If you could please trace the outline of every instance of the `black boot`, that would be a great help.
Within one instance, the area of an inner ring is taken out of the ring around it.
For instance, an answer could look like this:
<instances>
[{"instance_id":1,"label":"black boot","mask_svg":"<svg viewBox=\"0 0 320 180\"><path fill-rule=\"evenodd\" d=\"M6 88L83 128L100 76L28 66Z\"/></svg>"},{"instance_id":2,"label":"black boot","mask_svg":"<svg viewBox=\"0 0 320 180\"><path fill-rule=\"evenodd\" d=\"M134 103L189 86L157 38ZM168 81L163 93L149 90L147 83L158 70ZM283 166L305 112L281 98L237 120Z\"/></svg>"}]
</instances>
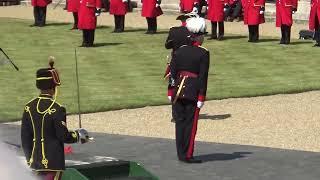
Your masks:
<instances>
[{"instance_id":1,"label":"black boot","mask_svg":"<svg viewBox=\"0 0 320 180\"><path fill-rule=\"evenodd\" d=\"M209 39L208 37L208 40L217 39L217 22L213 21L211 21L211 35Z\"/></svg>"},{"instance_id":2,"label":"black boot","mask_svg":"<svg viewBox=\"0 0 320 180\"><path fill-rule=\"evenodd\" d=\"M279 45L280 44L284 44L285 34L285 28L282 24L281 26L281 37Z\"/></svg>"},{"instance_id":3,"label":"black boot","mask_svg":"<svg viewBox=\"0 0 320 180\"><path fill-rule=\"evenodd\" d=\"M223 22L218 22L219 29L219 33L217 34L219 34L217 39L220 41L223 40L224 36L224 22L222 21Z\"/></svg>"},{"instance_id":4,"label":"black boot","mask_svg":"<svg viewBox=\"0 0 320 180\"><path fill-rule=\"evenodd\" d=\"M77 12L73 12L74 22L74 24L73 27L69 30L73 30L78 29L78 13Z\"/></svg>"}]
</instances>

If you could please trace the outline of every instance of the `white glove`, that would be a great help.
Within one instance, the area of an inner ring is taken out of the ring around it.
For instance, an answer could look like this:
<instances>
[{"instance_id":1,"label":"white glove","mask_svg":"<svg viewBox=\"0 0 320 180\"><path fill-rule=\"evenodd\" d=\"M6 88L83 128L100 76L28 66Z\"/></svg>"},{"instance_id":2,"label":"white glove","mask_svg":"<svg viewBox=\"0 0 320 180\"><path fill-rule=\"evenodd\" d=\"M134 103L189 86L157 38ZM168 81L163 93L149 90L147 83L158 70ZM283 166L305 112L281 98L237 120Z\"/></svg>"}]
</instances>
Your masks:
<instances>
[{"instance_id":1,"label":"white glove","mask_svg":"<svg viewBox=\"0 0 320 180\"><path fill-rule=\"evenodd\" d=\"M156 3L156 8L160 7L160 4Z\"/></svg>"},{"instance_id":2,"label":"white glove","mask_svg":"<svg viewBox=\"0 0 320 180\"><path fill-rule=\"evenodd\" d=\"M202 108L204 104L204 102L200 101L199 102L198 100L197 105L198 108Z\"/></svg>"},{"instance_id":3,"label":"white glove","mask_svg":"<svg viewBox=\"0 0 320 180\"><path fill-rule=\"evenodd\" d=\"M172 98L173 97L169 96L168 97L169 102L171 102Z\"/></svg>"},{"instance_id":4,"label":"white glove","mask_svg":"<svg viewBox=\"0 0 320 180\"><path fill-rule=\"evenodd\" d=\"M96 16L100 16L101 13L101 9L99 7L97 10L96 8L95 15Z\"/></svg>"},{"instance_id":5,"label":"white glove","mask_svg":"<svg viewBox=\"0 0 320 180\"><path fill-rule=\"evenodd\" d=\"M192 13L198 14L196 13L198 13L198 9L195 7L193 7Z\"/></svg>"},{"instance_id":6,"label":"white glove","mask_svg":"<svg viewBox=\"0 0 320 180\"><path fill-rule=\"evenodd\" d=\"M122 0L122 2L126 3L127 2L129 1L127 0Z\"/></svg>"},{"instance_id":7,"label":"white glove","mask_svg":"<svg viewBox=\"0 0 320 180\"><path fill-rule=\"evenodd\" d=\"M261 11L260 9L259 13L260 15L264 14L264 11Z\"/></svg>"}]
</instances>

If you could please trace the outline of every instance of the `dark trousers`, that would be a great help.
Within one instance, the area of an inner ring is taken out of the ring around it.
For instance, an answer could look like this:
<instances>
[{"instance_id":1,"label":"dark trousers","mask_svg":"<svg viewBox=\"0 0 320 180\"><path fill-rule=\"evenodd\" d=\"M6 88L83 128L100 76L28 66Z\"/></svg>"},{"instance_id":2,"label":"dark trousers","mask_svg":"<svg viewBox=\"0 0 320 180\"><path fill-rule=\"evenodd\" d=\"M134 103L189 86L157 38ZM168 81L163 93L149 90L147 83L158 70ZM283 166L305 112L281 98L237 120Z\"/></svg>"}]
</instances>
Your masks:
<instances>
[{"instance_id":1,"label":"dark trousers","mask_svg":"<svg viewBox=\"0 0 320 180\"><path fill-rule=\"evenodd\" d=\"M197 129L197 123L198 119L199 109L197 109L196 102L187 100L184 100L178 99L175 104L172 105L172 112L173 118L176 122L175 121L176 137L176 146L178 158L181 160L189 159L193 157L194 143L196 133Z\"/></svg>"},{"instance_id":2,"label":"dark trousers","mask_svg":"<svg viewBox=\"0 0 320 180\"><path fill-rule=\"evenodd\" d=\"M73 29L78 29L78 12L73 12L74 22Z\"/></svg>"},{"instance_id":3,"label":"dark trousers","mask_svg":"<svg viewBox=\"0 0 320 180\"><path fill-rule=\"evenodd\" d=\"M214 39L217 38L217 25L219 30L218 34L218 37L223 37L224 35L224 24L223 20L222 22L219 22L211 21L212 31L211 37Z\"/></svg>"},{"instance_id":4,"label":"dark trousers","mask_svg":"<svg viewBox=\"0 0 320 180\"><path fill-rule=\"evenodd\" d=\"M90 30L84 29L83 32L83 41L82 46L88 47L93 46L95 33L95 29Z\"/></svg>"},{"instance_id":5,"label":"dark trousers","mask_svg":"<svg viewBox=\"0 0 320 180\"><path fill-rule=\"evenodd\" d=\"M248 42L257 42L259 39L259 25L248 25L249 34L249 38Z\"/></svg>"},{"instance_id":6,"label":"dark trousers","mask_svg":"<svg viewBox=\"0 0 320 180\"><path fill-rule=\"evenodd\" d=\"M33 9L34 17L35 22L34 23L35 26L44 26L46 22L46 14L47 8L46 6L44 7L35 6Z\"/></svg>"},{"instance_id":7,"label":"dark trousers","mask_svg":"<svg viewBox=\"0 0 320 180\"><path fill-rule=\"evenodd\" d=\"M157 29L157 19L156 17L152 18L147 17L146 19L147 19L148 28L147 33L156 33Z\"/></svg>"},{"instance_id":8,"label":"dark trousers","mask_svg":"<svg viewBox=\"0 0 320 180\"><path fill-rule=\"evenodd\" d=\"M315 28L314 39L319 46L320 44L320 27L318 19L318 17L316 14L315 23Z\"/></svg>"},{"instance_id":9,"label":"dark trousers","mask_svg":"<svg viewBox=\"0 0 320 180\"><path fill-rule=\"evenodd\" d=\"M114 15L114 19L115 27L114 32L123 32L124 30L125 19L125 15Z\"/></svg>"},{"instance_id":10,"label":"dark trousers","mask_svg":"<svg viewBox=\"0 0 320 180\"><path fill-rule=\"evenodd\" d=\"M281 37L280 44L288 44L290 43L291 31L291 26L285 25L281 25Z\"/></svg>"}]
</instances>

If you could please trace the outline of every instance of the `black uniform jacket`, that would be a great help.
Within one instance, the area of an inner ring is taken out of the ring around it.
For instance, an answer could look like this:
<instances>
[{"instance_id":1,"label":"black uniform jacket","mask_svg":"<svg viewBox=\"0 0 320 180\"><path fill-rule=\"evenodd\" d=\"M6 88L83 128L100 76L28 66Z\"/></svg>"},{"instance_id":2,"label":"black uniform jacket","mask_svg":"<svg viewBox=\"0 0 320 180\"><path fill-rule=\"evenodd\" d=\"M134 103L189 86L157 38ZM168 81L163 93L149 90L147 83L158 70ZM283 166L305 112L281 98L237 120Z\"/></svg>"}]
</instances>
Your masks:
<instances>
[{"instance_id":1,"label":"black uniform jacket","mask_svg":"<svg viewBox=\"0 0 320 180\"><path fill-rule=\"evenodd\" d=\"M192 35L191 34L185 26L180 26L178 27L174 27L170 28L169 33L169 34L166 41L165 46L168 49L173 49L174 52L178 48L183 45L187 45L190 44L190 39L188 36Z\"/></svg>"},{"instance_id":2,"label":"black uniform jacket","mask_svg":"<svg viewBox=\"0 0 320 180\"><path fill-rule=\"evenodd\" d=\"M186 99L194 101L204 101L205 99L207 88L208 74L209 66L210 62L209 51L204 48L200 46L185 45L177 49L173 55L171 63L171 75L174 80L175 84L173 95L173 100L178 93L178 98Z\"/></svg>"},{"instance_id":3,"label":"black uniform jacket","mask_svg":"<svg viewBox=\"0 0 320 180\"><path fill-rule=\"evenodd\" d=\"M26 104L23 115L22 120L21 131L21 135L22 147L28 163L30 167L37 171L55 171L64 170L65 168L64 143L74 143L78 141L78 136L76 132L69 132L66 126L66 109L53 100L49 95L40 95L39 97L34 99Z\"/></svg>"}]
</instances>

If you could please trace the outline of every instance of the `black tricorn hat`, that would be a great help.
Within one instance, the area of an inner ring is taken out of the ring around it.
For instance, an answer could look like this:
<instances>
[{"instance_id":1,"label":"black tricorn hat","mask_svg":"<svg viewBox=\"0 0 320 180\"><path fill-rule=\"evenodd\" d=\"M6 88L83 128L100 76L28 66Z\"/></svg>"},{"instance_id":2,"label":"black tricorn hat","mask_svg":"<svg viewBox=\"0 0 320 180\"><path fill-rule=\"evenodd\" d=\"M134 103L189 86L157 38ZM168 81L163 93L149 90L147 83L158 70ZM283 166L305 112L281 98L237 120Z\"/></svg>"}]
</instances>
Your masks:
<instances>
[{"instance_id":1,"label":"black tricorn hat","mask_svg":"<svg viewBox=\"0 0 320 180\"><path fill-rule=\"evenodd\" d=\"M42 68L36 71L36 84L37 88L41 90L45 90L52 89L61 84L57 70L54 67L53 69L54 61L54 57L50 56L49 59L49 68Z\"/></svg>"}]
</instances>

